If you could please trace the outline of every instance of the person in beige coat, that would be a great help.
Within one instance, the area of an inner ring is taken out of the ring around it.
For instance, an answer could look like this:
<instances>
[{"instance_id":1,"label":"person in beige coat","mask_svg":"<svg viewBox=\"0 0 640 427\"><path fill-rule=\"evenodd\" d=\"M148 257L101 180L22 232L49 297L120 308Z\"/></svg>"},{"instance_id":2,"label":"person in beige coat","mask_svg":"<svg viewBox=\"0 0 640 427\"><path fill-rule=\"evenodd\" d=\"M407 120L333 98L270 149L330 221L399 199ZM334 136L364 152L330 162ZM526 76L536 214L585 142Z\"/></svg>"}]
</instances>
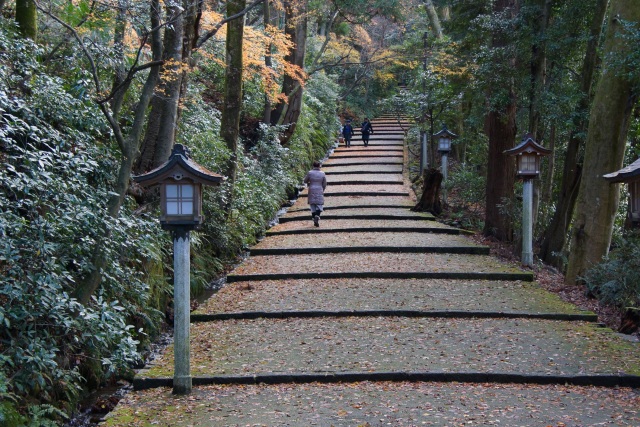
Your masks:
<instances>
[{"instance_id":1,"label":"person in beige coat","mask_svg":"<svg viewBox=\"0 0 640 427\"><path fill-rule=\"evenodd\" d=\"M324 172L319 169L321 165L319 161L314 161L313 165L313 169L308 172L304 178L304 183L308 185L308 203L310 206L311 213L314 224L314 226L319 227L320 214L322 214L324 202L324 190L326 189L327 183L326 177Z\"/></svg>"}]
</instances>

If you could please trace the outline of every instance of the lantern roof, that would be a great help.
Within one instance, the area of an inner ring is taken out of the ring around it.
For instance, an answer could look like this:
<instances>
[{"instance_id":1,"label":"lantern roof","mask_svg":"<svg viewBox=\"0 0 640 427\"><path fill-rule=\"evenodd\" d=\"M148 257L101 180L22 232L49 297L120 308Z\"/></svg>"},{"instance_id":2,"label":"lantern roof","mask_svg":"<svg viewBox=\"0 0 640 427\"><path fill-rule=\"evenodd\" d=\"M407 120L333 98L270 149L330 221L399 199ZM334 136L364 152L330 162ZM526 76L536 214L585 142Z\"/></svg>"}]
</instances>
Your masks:
<instances>
[{"instance_id":1,"label":"lantern roof","mask_svg":"<svg viewBox=\"0 0 640 427\"><path fill-rule=\"evenodd\" d=\"M183 144L175 144L168 160L162 165L147 173L131 177L134 181L143 185L150 186L161 182L171 178L175 179L179 175L181 180L184 177L188 178L194 182L206 185L219 185L225 179L222 175L212 172L195 162L190 158L188 149Z\"/></svg>"},{"instance_id":2,"label":"lantern roof","mask_svg":"<svg viewBox=\"0 0 640 427\"><path fill-rule=\"evenodd\" d=\"M432 135L435 137L448 137L453 139L458 137L458 135L448 130L447 126L443 124L443 128L438 132Z\"/></svg>"},{"instance_id":3,"label":"lantern roof","mask_svg":"<svg viewBox=\"0 0 640 427\"><path fill-rule=\"evenodd\" d=\"M630 182L640 179L640 158L631 164L615 172L603 175L604 178L611 183Z\"/></svg>"},{"instance_id":4,"label":"lantern roof","mask_svg":"<svg viewBox=\"0 0 640 427\"><path fill-rule=\"evenodd\" d=\"M520 155L525 153L530 154L534 154L544 156L551 154L552 150L544 147L537 143L533 138L531 134L525 134L521 142L515 147L511 149L503 151L504 154L513 155Z\"/></svg>"}]
</instances>

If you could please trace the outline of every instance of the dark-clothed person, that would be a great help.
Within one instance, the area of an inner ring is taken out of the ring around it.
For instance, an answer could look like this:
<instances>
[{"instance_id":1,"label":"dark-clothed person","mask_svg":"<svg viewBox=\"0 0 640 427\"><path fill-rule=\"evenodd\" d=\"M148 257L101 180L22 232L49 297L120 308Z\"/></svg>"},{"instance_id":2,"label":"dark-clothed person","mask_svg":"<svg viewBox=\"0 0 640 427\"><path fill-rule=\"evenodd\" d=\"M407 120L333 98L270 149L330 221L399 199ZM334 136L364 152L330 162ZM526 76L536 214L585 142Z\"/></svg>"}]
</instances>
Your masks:
<instances>
[{"instance_id":1,"label":"dark-clothed person","mask_svg":"<svg viewBox=\"0 0 640 427\"><path fill-rule=\"evenodd\" d=\"M350 147L351 144L351 140L354 132L353 128L351 124L351 120L347 120L343 128L342 133L345 140L345 143L346 147Z\"/></svg>"},{"instance_id":2,"label":"dark-clothed person","mask_svg":"<svg viewBox=\"0 0 640 427\"><path fill-rule=\"evenodd\" d=\"M370 134L374 133L373 132L373 129L371 124L368 118L365 118L362 124L361 130L362 138L365 147L368 146L369 142Z\"/></svg>"}]
</instances>

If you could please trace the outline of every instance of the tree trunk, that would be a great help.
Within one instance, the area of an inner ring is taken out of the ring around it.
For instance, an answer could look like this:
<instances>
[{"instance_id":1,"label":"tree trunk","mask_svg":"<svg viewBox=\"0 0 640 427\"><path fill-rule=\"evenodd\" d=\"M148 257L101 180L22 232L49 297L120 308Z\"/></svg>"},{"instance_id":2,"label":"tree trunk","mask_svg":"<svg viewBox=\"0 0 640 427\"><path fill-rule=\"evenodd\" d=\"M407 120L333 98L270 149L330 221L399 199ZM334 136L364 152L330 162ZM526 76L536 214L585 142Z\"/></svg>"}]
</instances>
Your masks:
<instances>
[{"instance_id":1,"label":"tree trunk","mask_svg":"<svg viewBox=\"0 0 640 427\"><path fill-rule=\"evenodd\" d=\"M141 136L144 126L148 106L159 79L159 67L155 66L151 68L144 85L134 112L134 119L129 134L123 137L117 118L109 115L108 109L104 104L100 105L103 112L108 118L121 150L121 160L114 191L107 204L107 215L112 218L117 218L128 189L133 163L139 149ZM89 275L80 282L74 291L74 295L80 303L86 305L100 285L103 270L106 265L106 260L103 248L104 243L111 234L106 230L104 237L97 239L92 259L93 269ZM162 53L162 46L160 34L156 31L151 36L153 60L160 60ZM160 23L159 10L159 0L152 0L150 4L150 14L151 28L159 28Z\"/></svg>"},{"instance_id":2,"label":"tree trunk","mask_svg":"<svg viewBox=\"0 0 640 427\"><path fill-rule=\"evenodd\" d=\"M269 94L265 93L265 99L263 115L263 121L266 125L271 123L271 115L272 105ZM270 24L271 20L270 9L270 4L269 0L265 0L263 10L263 18L265 27ZM265 59L264 59L266 67L271 68L272 66L272 59L271 55L272 45L270 42L266 47Z\"/></svg>"},{"instance_id":3,"label":"tree trunk","mask_svg":"<svg viewBox=\"0 0 640 427\"><path fill-rule=\"evenodd\" d=\"M571 248L565 281L568 285L579 281L585 272L607 255L611 241L614 220L619 201L619 185L610 185L601 175L620 169L623 161L632 110L637 96L633 91L632 83L621 75L616 68L609 64L605 66L596 89L590 117L585 148L584 171L589 171L583 174L578 195L575 222L572 228ZM640 22L640 4L635 0L612 0L602 57L625 57L633 47L627 45L619 35L622 31L622 21Z\"/></svg>"},{"instance_id":4,"label":"tree trunk","mask_svg":"<svg viewBox=\"0 0 640 427\"><path fill-rule=\"evenodd\" d=\"M516 98L512 82L508 82L509 90L507 102L498 108L493 108L488 113L485 120L485 126L489 139L488 165L487 174L486 201L485 223L483 232L484 236L492 236L501 241L513 241L513 220L503 213L505 200L511 200L514 196L515 162L513 158L505 155L504 151L513 147L516 139ZM516 0L497 0L494 4L493 13L502 13L509 10L512 17L515 16L517 5ZM498 30L493 34L492 47L502 49L509 44L507 33ZM512 63L515 67L515 59L511 59Z\"/></svg>"},{"instance_id":5,"label":"tree trunk","mask_svg":"<svg viewBox=\"0 0 640 427\"><path fill-rule=\"evenodd\" d=\"M542 260L564 270L564 257L562 253L566 242L568 232L572 217L582 172L581 159L581 153L584 142L581 137L587 127L587 119L578 119L570 136L564 161L564 166L558 202L554 215L545 233L539 255ZM598 42L603 27L603 23L607 8L608 0L597 0L597 3L590 29L589 38L582 67L581 78L581 87L582 97L577 108L579 117L586 115L590 101L590 96L594 72L598 59Z\"/></svg>"},{"instance_id":6,"label":"tree trunk","mask_svg":"<svg viewBox=\"0 0 640 427\"><path fill-rule=\"evenodd\" d=\"M236 179L237 157L240 117L242 104L243 42L244 19L236 19L227 23L226 50L226 64L224 98L224 105L221 120L221 136L230 152L230 157L224 170L231 188ZM247 0L227 0L227 16L232 16L244 10Z\"/></svg>"},{"instance_id":7,"label":"tree trunk","mask_svg":"<svg viewBox=\"0 0 640 427\"><path fill-rule=\"evenodd\" d=\"M304 70L304 59L306 47L307 27L307 6L306 1L298 2L289 1L285 3L285 15L286 21L285 32L295 44L290 52L285 58L287 62ZM282 92L287 95L288 102L280 102L272 113L272 123L283 125L289 125L283 136L282 142L286 143L295 131L296 123L301 112L303 91L299 81L288 74L284 76Z\"/></svg>"},{"instance_id":8,"label":"tree trunk","mask_svg":"<svg viewBox=\"0 0 640 427\"><path fill-rule=\"evenodd\" d=\"M135 169L138 174L151 170L165 162L168 158L174 143L182 73L181 67L182 61L182 49L184 30L184 15L180 4L170 2L167 7L172 25L165 28L162 57L165 62L161 71L162 79L151 102L151 109L148 120L147 128Z\"/></svg>"},{"instance_id":9,"label":"tree trunk","mask_svg":"<svg viewBox=\"0 0 640 427\"><path fill-rule=\"evenodd\" d=\"M37 36L37 12L35 0L16 0L16 9L15 18L22 36L26 38L29 38L35 41Z\"/></svg>"},{"instance_id":10,"label":"tree trunk","mask_svg":"<svg viewBox=\"0 0 640 427\"><path fill-rule=\"evenodd\" d=\"M119 0L117 14L115 18L114 37L114 53L116 65L113 79L112 90L113 97L110 103L113 115L118 117L124 100L123 94L126 92L127 87L123 87L126 77L126 68L124 54L124 42L127 23L127 13L129 4L128 0Z\"/></svg>"},{"instance_id":11,"label":"tree trunk","mask_svg":"<svg viewBox=\"0 0 640 427\"><path fill-rule=\"evenodd\" d=\"M530 75L529 112L529 126L528 130L538 142L542 140L541 132L539 132L540 114L540 100L542 92L545 86L546 64L546 33L551 13L552 0L536 0L536 6L540 11L531 24L534 31L534 43L532 47L532 53L530 69Z\"/></svg>"},{"instance_id":12,"label":"tree trunk","mask_svg":"<svg viewBox=\"0 0 640 427\"><path fill-rule=\"evenodd\" d=\"M433 4L432 0L425 0L425 3L427 14L431 23L432 28L435 36L438 40L443 38L443 33L439 18L436 10Z\"/></svg>"},{"instance_id":13,"label":"tree trunk","mask_svg":"<svg viewBox=\"0 0 640 427\"><path fill-rule=\"evenodd\" d=\"M438 170L434 168L425 169L423 173L423 192L419 201L413 209L413 211L430 212L435 215L439 215L442 211L442 205L440 199L440 194L443 177L442 173Z\"/></svg>"}]
</instances>

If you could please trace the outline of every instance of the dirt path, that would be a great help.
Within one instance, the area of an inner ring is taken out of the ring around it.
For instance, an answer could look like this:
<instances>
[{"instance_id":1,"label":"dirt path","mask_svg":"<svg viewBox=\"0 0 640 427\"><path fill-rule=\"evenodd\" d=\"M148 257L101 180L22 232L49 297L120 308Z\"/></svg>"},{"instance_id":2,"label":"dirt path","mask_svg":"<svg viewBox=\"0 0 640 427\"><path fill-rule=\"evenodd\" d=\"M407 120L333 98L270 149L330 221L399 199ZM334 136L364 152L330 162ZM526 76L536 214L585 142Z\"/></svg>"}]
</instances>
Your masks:
<instances>
[{"instance_id":1,"label":"dirt path","mask_svg":"<svg viewBox=\"0 0 640 427\"><path fill-rule=\"evenodd\" d=\"M491 256L487 248L470 241L465 232L437 223L432 216L408 210L413 204L408 185L402 181L402 135L396 119L384 118L372 121L375 133L366 149L356 136L350 148L338 147L323 167L328 177L326 208L318 228L313 225L304 194L243 263L228 276L227 285L192 314L191 361L194 388L190 396L172 396L173 348L137 374L135 388L102 423L108 426L451 426L486 425L519 426L640 426L640 383L640 353L638 345L599 325L595 314L579 310L538 286L530 272Z\"/></svg>"}]
</instances>

